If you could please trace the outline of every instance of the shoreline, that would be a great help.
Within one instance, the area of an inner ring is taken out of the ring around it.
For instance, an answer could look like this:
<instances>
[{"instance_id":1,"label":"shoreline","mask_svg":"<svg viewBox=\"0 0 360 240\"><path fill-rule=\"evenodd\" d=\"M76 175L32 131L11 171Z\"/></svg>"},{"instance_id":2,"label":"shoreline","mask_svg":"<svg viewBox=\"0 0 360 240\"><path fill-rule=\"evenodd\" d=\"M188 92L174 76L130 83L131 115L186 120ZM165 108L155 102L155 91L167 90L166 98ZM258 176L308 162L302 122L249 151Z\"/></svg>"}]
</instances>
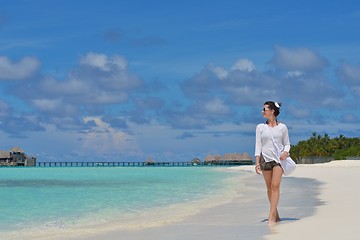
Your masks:
<instances>
[{"instance_id":1,"label":"shoreline","mask_svg":"<svg viewBox=\"0 0 360 240\"><path fill-rule=\"evenodd\" d=\"M263 213L259 212L252 214L257 209L263 208L264 204L263 192L258 190L254 185L253 180L258 181L255 175L249 174L249 170L245 170L247 175L244 180L238 183L241 188L247 188L242 190L237 188L237 192L234 198L224 203L208 208L200 209L202 210L179 221L169 223L159 226L134 230L115 230L86 237L70 238L75 240L98 240L96 239L113 240L117 239L148 240L168 239L175 240L193 240L204 239L208 240L229 239L237 239L241 238L248 239L259 239L269 232L267 225L262 222L263 217ZM229 168L226 171L238 171L237 169ZM240 213L234 215L234 211ZM244 216L250 216L245 219ZM245 199L244 194L247 194Z\"/></svg>"},{"instance_id":2,"label":"shoreline","mask_svg":"<svg viewBox=\"0 0 360 240\"><path fill-rule=\"evenodd\" d=\"M4 207L12 197L11 192L27 197L28 201L24 204L20 201L14 202L12 206L26 206L13 209L9 206L0 232L4 239L70 239L76 237L88 236L118 230L136 230L155 227L159 227L179 221L203 210L214 207L227 202L236 194L233 181L243 182L238 178L246 177L249 173L239 174L226 172L224 168L207 168L201 167L183 168L179 167L171 168L155 168L68 168L39 168L29 171L25 168L9 169L2 169L2 179L16 179L2 186L9 188L1 188L4 195L2 203ZM46 195L46 200L43 205L37 204L33 207L33 203L41 202ZM24 213L29 217L21 217ZM18 189L17 186L26 186ZM27 196L30 192L35 194ZM16 209L20 210L18 215Z\"/></svg>"},{"instance_id":3,"label":"shoreline","mask_svg":"<svg viewBox=\"0 0 360 240\"><path fill-rule=\"evenodd\" d=\"M244 182L240 182L239 185L244 185L245 189L238 189L238 194L230 202L202 210L195 214L187 217L180 221L168 223L162 226L151 227L133 230L121 230L121 229L105 232L99 232L92 236L68 238L79 240L89 240L102 239L107 240L124 239L141 240L145 239L198 240L212 240L225 239L229 240L246 239L261 239L265 236L271 234L273 230L268 226L265 220L268 213L268 204L266 196L266 191L262 176L257 176L253 170L254 166L229 167L227 170L233 172L246 172L248 176L246 177ZM313 215L317 206L321 204L318 198L320 182L312 179L305 179L289 178L284 181L284 187L292 189L283 198L281 209L284 215L282 217L282 224L290 223L309 216ZM308 189L308 193L305 197L311 204L292 201L301 198L298 193L302 190L305 184L312 185Z\"/></svg>"},{"instance_id":4,"label":"shoreline","mask_svg":"<svg viewBox=\"0 0 360 240\"><path fill-rule=\"evenodd\" d=\"M143 234L145 236L155 236L151 231L167 231L168 227L176 227L178 231L183 232L191 226L196 232L200 222L207 222L208 216L215 216L214 222L218 221L217 216L237 197L240 202L244 201L243 196L248 196L245 200L250 198L250 195L243 191L245 179L255 176L249 172L237 172L225 167L223 168L214 168L215 171L219 171L220 180L216 177L218 184L204 182L199 180L197 182L197 186L193 186L193 180L184 190L189 193L197 195L198 191L196 189L200 187L207 191L207 195L190 201L189 199L184 202L174 202L169 205L164 205L160 204L154 208L148 208L141 212L137 212L126 214L114 215L110 212L98 215L90 213L87 215L91 218L86 218L71 222L64 221L59 217L48 223L35 226L37 227L22 228L12 231L2 232L6 239L92 239L119 239L118 235L122 235L121 239L141 239ZM204 226L204 236L207 234L209 225ZM217 213L208 213L208 210L213 210ZM148 193L151 194L157 194L156 190ZM141 198L146 199L146 195L139 195ZM191 175L196 177L196 171ZM228 211L232 210L231 203ZM150 237L149 239L157 239L154 237ZM187 176L181 173L180 176ZM217 186L215 189L210 186ZM176 188L173 193L176 194ZM192 224L188 223L193 220ZM168 190L174 189L170 187ZM206 180L211 182L211 179Z\"/></svg>"}]
</instances>

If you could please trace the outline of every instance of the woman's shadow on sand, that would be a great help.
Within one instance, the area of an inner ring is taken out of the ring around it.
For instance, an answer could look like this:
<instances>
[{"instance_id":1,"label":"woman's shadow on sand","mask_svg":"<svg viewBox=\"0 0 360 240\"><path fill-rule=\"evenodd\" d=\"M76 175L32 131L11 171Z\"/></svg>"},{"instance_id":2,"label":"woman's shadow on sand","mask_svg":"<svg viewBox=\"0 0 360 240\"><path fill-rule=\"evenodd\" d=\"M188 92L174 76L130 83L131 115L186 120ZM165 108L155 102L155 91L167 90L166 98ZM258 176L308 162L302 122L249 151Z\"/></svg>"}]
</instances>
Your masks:
<instances>
[{"instance_id":1,"label":"woman's shadow on sand","mask_svg":"<svg viewBox=\"0 0 360 240\"><path fill-rule=\"evenodd\" d=\"M290 221L297 221L301 219L297 218L280 218L279 224L280 223L282 223ZM265 219L261 221L262 223L267 222L268 222L268 219Z\"/></svg>"}]
</instances>

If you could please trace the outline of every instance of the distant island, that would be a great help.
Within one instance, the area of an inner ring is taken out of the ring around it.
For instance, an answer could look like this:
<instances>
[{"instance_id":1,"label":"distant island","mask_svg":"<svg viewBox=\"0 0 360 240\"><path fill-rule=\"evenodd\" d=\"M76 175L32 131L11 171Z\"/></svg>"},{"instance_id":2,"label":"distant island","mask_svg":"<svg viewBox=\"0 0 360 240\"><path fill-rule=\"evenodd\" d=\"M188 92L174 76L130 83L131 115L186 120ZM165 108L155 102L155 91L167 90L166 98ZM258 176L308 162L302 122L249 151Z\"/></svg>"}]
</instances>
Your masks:
<instances>
[{"instance_id":1,"label":"distant island","mask_svg":"<svg viewBox=\"0 0 360 240\"><path fill-rule=\"evenodd\" d=\"M24 151L20 148L18 147L14 147L7 151L1 150L0 151L0 166L36 166L36 159L35 157L26 155Z\"/></svg>"},{"instance_id":2,"label":"distant island","mask_svg":"<svg viewBox=\"0 0 360 240\"><path fill-rule=\"evenodd\" d=\"M330 157L336 160L340 160L350 158L350 159L359 158L360 156L360 138L356 137L350 138L340 135L334 138L329 137L329 135L325 133L323 136L314 132L313 132L311 137L307 140L299 141L298 144L291 146L290 153L293 159L300 162L303 158L312 157Z\"/></svg>"}]
</instances>

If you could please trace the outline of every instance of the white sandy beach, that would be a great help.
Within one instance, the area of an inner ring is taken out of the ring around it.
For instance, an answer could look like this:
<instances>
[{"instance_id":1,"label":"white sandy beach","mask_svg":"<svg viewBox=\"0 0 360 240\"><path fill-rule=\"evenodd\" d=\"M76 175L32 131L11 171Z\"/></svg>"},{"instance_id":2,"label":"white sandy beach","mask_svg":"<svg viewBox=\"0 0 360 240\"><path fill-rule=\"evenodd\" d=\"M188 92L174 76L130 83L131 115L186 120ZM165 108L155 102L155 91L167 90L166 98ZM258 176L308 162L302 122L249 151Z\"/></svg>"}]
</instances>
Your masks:
<instances>
[{"instance_id":1,"label":"white sandy beach","mask_svg":"<svg viewBox=\"0 0 360 240\"><path fill-rule=\"evenodd\" d=\"M245 166L231 168L235 171L250 171L254 173L249 179L247 186L251 198L244 202L240 196L229 203L208 209L180 221L149 228L126 231L99 232L85 237L75 237L66 239L106 239L110 240L125 239L140 240L144 239L163 240L212 240L225 239L229 240L242 239L274 239L278 240L285 239L343 239L359 239L357 231L360 197L360 192L356 185L360 177L360 161L335 161L323 164L305 165L299 165L295 173L290 177L285 177L282 182L279 209L282 222L270 228L263 220L267 217L268 205L266 198L265 186L263 182L262 176L257 176L253 170L255 166Z\"/></svg>"},{"instance_id":2,"label":"white sandy beach","mask_svg":"<svg viewBox=\"0 0 360 240\"><path fill-rule=\"evenodd\" d=\"M333 161L329 163L310 165L300 165L293 176L297 177L314 178L324 183L321 190L319 197L325 204L318 207L315 215L289 224L279 224L273 227L274 233L265 237L265 239L274 239L278 240L287 239L325 239L329 240L348 239L354 240L360 238L357 230L360 211L360 191L357 185L360 179L360 160L348 160L344 161ZM304 187L304 191L308 190Z\"/></svg>"}]
</instances>

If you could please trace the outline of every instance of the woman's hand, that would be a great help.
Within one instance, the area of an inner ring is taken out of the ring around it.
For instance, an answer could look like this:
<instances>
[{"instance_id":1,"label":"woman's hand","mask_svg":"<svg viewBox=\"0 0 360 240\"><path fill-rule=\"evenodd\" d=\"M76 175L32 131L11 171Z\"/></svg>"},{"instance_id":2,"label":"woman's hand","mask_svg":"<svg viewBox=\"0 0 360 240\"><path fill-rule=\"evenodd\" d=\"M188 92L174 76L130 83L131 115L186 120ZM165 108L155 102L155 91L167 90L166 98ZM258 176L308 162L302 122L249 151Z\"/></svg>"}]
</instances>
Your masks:
<instances>
[{"instance_id":1,"label":"woman's hand","mask_svg":"<svg viewBox=\"0 0 360 240\"><path fill-rule=\"evenodd\" d=\"M261 174L260 164L256 164L255 167L255 171L257 174Z\"/></svg>"},{"instance_id":2,"label":"woman's hand","mask_svg":"<svg viewBox=\"0 0 360 240\"><path fill-rule=\"evenodd\" d=\"M289 155L288 152L285 151L281 153L280 160L285 160L288 156Z\"/></svg>"}]
</instances>

